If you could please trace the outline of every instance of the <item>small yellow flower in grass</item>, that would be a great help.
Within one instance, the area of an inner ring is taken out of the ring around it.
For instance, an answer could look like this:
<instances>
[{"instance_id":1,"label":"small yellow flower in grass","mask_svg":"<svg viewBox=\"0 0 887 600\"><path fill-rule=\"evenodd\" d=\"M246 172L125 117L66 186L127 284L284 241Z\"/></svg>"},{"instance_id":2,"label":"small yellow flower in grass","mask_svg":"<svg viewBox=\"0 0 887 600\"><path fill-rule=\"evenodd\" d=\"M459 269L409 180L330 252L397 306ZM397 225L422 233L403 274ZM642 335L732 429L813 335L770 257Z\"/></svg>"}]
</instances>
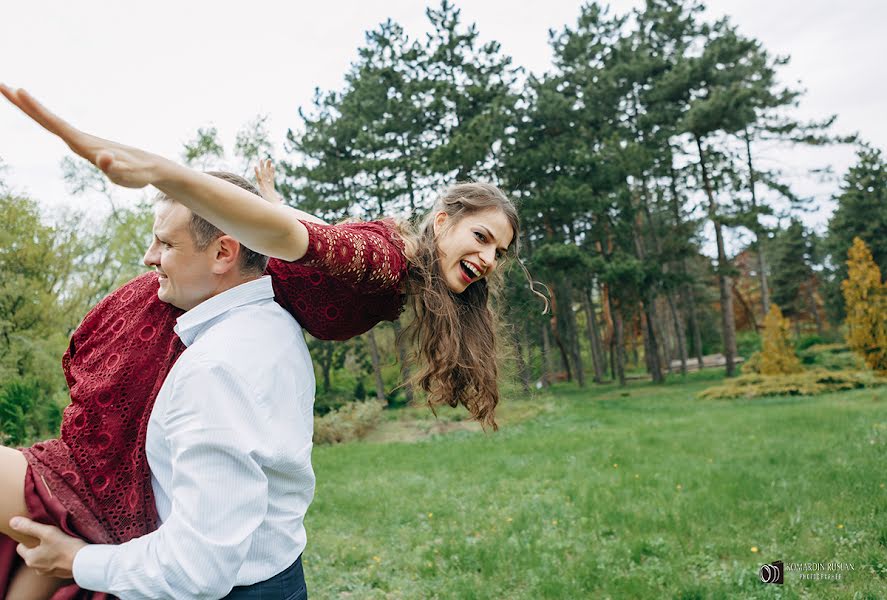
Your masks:
<instances>
[{"instance_id":1,"label":"small yellow flower in grass","mask_svg":"<svg viewBox=\"0 0 887 600\"><path fill-rule=\"evenodd\" d=\"M429 519L433 518L433 513L431 512L430 511L427 515L427 516Z\"/></svg>"},{"instance_id":2,"label":"small yellow flower in grass","mask_svg":"<svg viewBox=\"0 0 887 600\"><path fill-rule=\"evenodd\" d=\"M618 468L618 463L614 463L613 466L614 468Z\"/></svg>"},{"instance_id":3,"label":"small yellow flower in grass","mask_svg":"<svg viewBox=\"0 0 887 600\"><path fill-rule=\"evenodd\" d=\"M373 556L373 558L372 558L376 563L380 563L381 561L381 557L377 556Z\"/></svg>"},{"instance_id":4,"label":"small yellow flower in grass","mask_svg":"<svg viewBox=\"0 0 887 600\"><path fill-rule=\"evenodd\" d=\"M885 488L885 483L881 483L880 486L880 488L883 488L881 489Z\"/></svg>"},{"instance_id":5,"label":"small yellow flower in grass","mask_svg":"<svg viewBox=\"0 0 887 600\"><path fill-rule=\"evenodd\" d=\"M558 523L558 521L559 520L555 519L551 521L551 524L556 526Z\"/></svg>"},{"instance_id":6,"label":"small yellow flower in grass","mask_svg":"<svg viewBox=\"0 0 887 600\"><path fill-rule=\"evenodd\" d=\"M750 549L752 553L757 553L758 551L758 547L754 546L753 545Z\"/></svg>"},{"instance_id":7,"label":"small yellow flower in grass","mask_svg":"<svg viewBox=\"0 0 887 600\"><path fill-rule=\"evenodd\" d=\"M839 524L841 523L837 524L837 528L839 529L843 529L843 524Z\"/></svg>"},{"instance_id":8,"label":"small yellow flower in grass","mask_svg":"<svg viewBox=\"0 0 887 600\"><path fill-rule=\"evenodd\" d=\"M509 524L510 523L514 520L510 517L507 517L506 520Z\"/></svg>"},{"instance_id":9,"label":"small yellow flower in grass","mask_svg":"<svg viewBox=\"0 0 887 600\"><path fill-rule=\"evenodd\" d=\"M682 490L682 486L681 484L677 484L676 487L677 490Z\"/></svg>"},{"instance_id":10,"label":"small yellow flower in grass","mask_svg":"<svg viewBox=\"0 0 887 600\"><path fill-rule=\"evenodd\" d=\"M639 474L635 474L634 477L635 479L639 479Z\"/></svg>"}]
</instances>

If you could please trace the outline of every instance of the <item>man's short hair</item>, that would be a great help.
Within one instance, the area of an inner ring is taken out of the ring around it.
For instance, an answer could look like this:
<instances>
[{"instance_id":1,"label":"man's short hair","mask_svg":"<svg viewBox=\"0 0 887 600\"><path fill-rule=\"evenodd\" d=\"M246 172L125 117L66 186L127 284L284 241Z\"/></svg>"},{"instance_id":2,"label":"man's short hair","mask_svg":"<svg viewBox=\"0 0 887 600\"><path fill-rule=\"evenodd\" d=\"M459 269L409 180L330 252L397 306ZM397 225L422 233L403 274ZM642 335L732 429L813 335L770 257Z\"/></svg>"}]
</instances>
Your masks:
<instances>
[{"instance_id":1,"label":"man's short hair","mask_svg":"<svg viewBox=\"0 0 887 600\"><path fill-rule=\"evenodd\" d=\"M189 226L189 231L196 248L200 251L204 250L214 241L226 233L192 211ZM241 272L248 274L263 274L267 266L268 257L252 250L241 243L240 266ZM205 174L222 179L256 195L261 197L257 188L244 178L233 173L218 171L209 171ZM159 192L155 201L176 201L163 192Z\"/></svg>"}]
</instances>

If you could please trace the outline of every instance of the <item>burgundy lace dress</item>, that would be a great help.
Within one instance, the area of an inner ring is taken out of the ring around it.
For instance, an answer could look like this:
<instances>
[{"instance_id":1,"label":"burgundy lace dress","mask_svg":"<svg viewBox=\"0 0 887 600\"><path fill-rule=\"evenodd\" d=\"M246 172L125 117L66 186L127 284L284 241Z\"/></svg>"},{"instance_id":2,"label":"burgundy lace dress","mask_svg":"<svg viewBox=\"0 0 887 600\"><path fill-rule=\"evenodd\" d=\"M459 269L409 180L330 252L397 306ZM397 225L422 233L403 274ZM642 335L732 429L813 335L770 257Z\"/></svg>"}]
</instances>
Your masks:
<instances>
[{"instance_id":1,"label":"burgundy lace dress","mask_svg":"<svg viewBox=\"0 0 887 600\"><path fill-rule=\"evenodd\" d=\"M60 439L46 441L22 450L29 464L25 485L25 500L33 519L58 526L68 533L94 543L121 543L156 529L158 524L145 450L146 428L156 395L172 365L185 348L172 329L181 311L157 299L157 275L148 272L121 287L94 307L74 333L62 363L72 399L63 416ZM401 290L407 267L402 244L390 220L332 225L305 223L310 235L307 255L295 263L271 259L267 272L272 278L277 302L295 317L312 336L327 340L344 340L363 333L382 320L395 320L405 303ZM0 598L5 592L16 561L14 542L0 535ZM54 599L86 598L90 595L70 585L55 595Z\"/></svg>"}]
</instances>

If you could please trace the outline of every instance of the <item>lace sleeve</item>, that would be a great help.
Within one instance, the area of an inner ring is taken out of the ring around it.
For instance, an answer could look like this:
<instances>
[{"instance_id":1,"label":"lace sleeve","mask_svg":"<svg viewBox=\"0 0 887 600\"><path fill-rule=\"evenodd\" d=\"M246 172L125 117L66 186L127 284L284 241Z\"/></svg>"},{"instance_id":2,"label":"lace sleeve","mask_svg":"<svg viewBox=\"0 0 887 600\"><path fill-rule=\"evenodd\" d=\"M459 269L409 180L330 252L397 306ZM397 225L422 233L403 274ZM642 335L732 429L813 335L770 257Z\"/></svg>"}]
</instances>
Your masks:
<instances>
[{"instance_id":1,"label":"lace sleeve","mask_svg":"<svg viewBox=\"0 0 887 600\"><path fill-rule=\"evenodd\" d=\"M372 221L331 225L303 222L309 233L309 243L305 256L297 264L317 269L368 294L382 293L398 288L408 266L403 251L403 243L394 230L393 222Z\"/></svg>"}]
</instances>

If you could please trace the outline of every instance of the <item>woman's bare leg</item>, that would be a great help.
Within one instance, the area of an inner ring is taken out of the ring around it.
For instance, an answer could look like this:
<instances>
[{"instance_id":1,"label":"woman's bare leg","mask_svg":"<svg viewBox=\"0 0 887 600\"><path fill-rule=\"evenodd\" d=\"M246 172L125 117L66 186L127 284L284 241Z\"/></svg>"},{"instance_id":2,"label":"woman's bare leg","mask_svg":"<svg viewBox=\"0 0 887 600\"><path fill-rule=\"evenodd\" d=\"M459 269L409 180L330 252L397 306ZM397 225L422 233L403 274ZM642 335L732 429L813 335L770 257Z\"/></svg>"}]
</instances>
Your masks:
<instances>
[{"instance_id":1,"label":"woman's bare leg","mask_svg":"<svg viewBox=\"0 0 887 600\"><path fill-rule=\"evenodd\" d=\"M27 461L21 452L11 448L0 446L0 532L16 540L30 546L37 543L36 539L12 531L9 526L10 519L16 516L29 516L24 498L24 484L27 467ZM8 600L34 600L49 599L56 590L64 584L65 580L41 576L23 564L12 578L5 597Z\"/></svg>"},{"instance_id":2,"label":"woman's bare leg","mask_svg":"<svg viewBox=\"0 0 887 600\"><path fill-rule=\"evenodd\" d=\"M10 519L16 516L29 516L24 497L24 484L27 467L27 462L24 456L20 451L0 445L0 533L4 534L28 545L36 545L37 540L13 531L9 526Z\"/></svg>"},{"instance_id":3,"label":"woman's bare leg","mask_svg":"<svg viewBox=\"0 0 887 600\"><path fill-rule=\"evenodd\" d=\"M5 597L6 600L49 600L56 591L71 581L50 577L42 576L23 564L15 574L10 584Z\"/></svg>"}]
</instances>

